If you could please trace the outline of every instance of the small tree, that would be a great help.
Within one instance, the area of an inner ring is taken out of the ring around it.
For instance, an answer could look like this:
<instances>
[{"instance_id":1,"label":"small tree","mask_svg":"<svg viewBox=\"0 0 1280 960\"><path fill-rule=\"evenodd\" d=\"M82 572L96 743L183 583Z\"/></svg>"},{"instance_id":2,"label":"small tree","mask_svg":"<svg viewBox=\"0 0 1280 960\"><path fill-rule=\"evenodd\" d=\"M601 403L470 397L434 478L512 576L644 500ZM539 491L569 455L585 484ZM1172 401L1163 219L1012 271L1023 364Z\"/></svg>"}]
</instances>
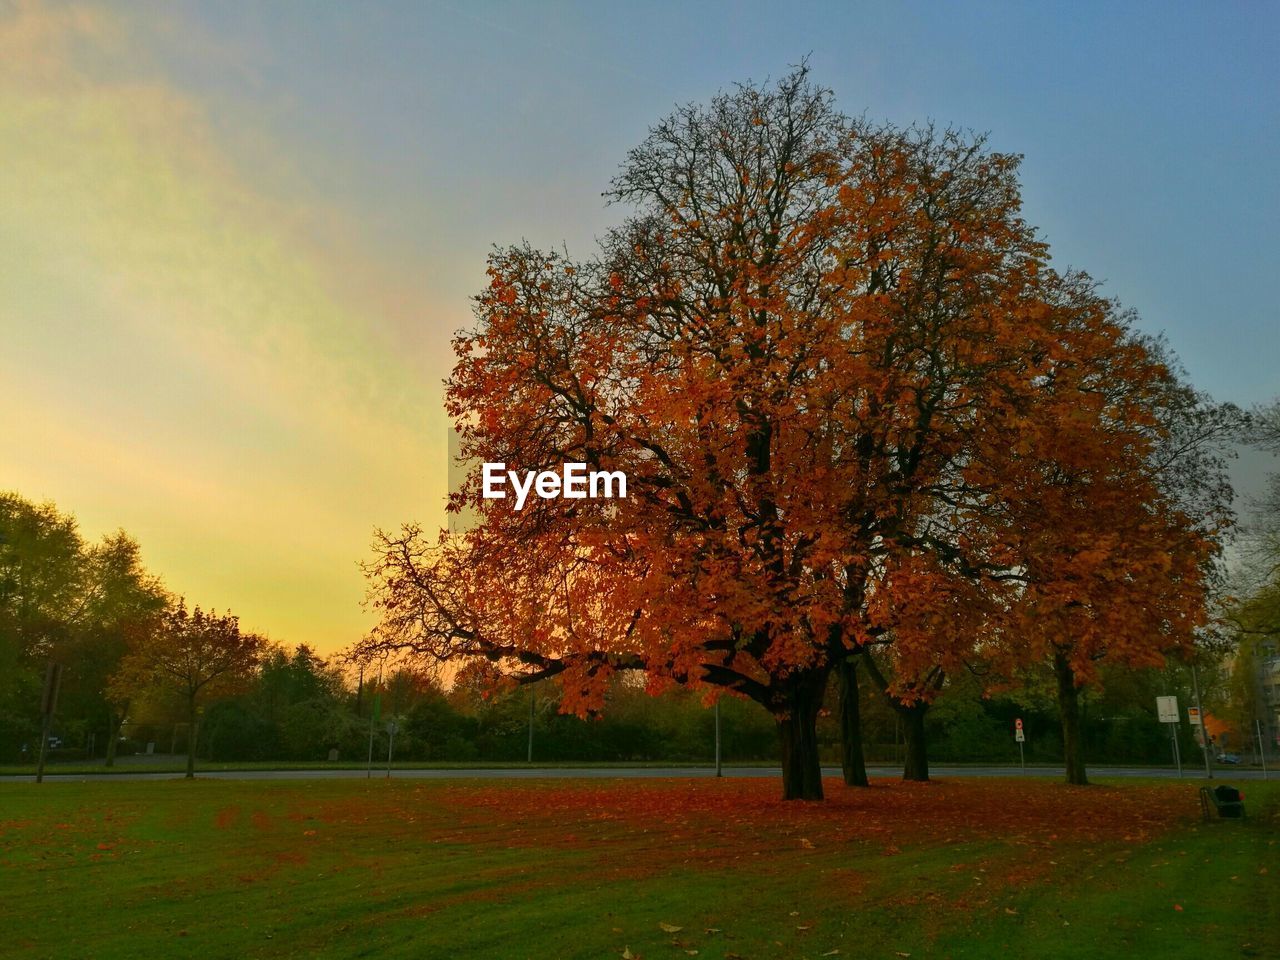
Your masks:
<instances>
[{"instance_id":1,"label":"small tree","mask_svg":"<svg viewBox=\"0 0 1280 960\"><path fill-rule=\"evenodd\" d=\"M119 699L125 691L143 692L150 691L180 698L187 720L189 733L186 777L193 778L200 717L207 703L239 692L249 683L266 642L257 635L241 632L236 616L203 611L198 606L189 612L181 598L134 633L132 647L112 685Z\"/></svg>"}]
</instances>

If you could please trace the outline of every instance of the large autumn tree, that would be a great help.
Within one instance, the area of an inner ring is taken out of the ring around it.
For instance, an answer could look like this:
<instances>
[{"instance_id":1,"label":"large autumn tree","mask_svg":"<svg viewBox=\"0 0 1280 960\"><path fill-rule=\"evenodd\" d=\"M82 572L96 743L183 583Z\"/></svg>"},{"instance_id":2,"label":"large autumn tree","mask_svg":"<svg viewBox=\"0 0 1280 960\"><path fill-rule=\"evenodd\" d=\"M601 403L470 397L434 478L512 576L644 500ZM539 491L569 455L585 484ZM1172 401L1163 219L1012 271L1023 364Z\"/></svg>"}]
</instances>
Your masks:
<instances>
[{"instance_id":1,"label":"large autumn tree","mask_svg":"<svg viewBox=\"0 0 1280 960\"><path fill-rule=\"evenodd\" d=\"M1024 558L1010 545L1011 493L1059 442L1053 424L1072 400L1067 379L1045 403L1056 362L1078 355L1080 364L1124 332L1112 316L1098 316L1096 337L1071 335L1079 324L1033 230L1021 219L1016 157L988 151L982 139L927 127L900 130L847 119L801 68L771 88L745 86L672 114L629 154L608 195L632 212L586 262L520 245L494 253L473 328L459 335L446 400L469 462L500 461L517 470L556 469L567 460L628 474L626 500L530 499L523 510L482 496L478 469L454 498L453 509L474 509L479 521L464 535L429 538L415 524L379 536L369 575L379 625L354 653L398 649L453 663L484 660L518 683L557 676L566 710L597 710L615 670L644 670L654 688L675 682L750 697L778 721L786 798L822 797L815 722L832 668L873 647L887 694L906 706L925 704L938 690L928 678L965 666L977 647L1014 620L1027 579ZM1081 431L1099 425L1097 410L1081 404Z\"/></svg>"}]
</instances>

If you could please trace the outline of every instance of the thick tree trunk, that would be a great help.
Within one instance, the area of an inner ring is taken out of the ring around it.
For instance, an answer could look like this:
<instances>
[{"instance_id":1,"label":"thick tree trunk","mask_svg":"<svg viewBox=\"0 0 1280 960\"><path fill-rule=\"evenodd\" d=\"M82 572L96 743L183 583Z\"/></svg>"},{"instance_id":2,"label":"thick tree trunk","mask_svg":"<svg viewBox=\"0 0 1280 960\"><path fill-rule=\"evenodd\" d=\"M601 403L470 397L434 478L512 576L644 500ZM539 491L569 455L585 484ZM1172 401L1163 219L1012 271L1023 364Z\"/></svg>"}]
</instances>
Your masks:
<instances>
[{"instance_id":1,"label":"thick tree trunk","mask_svg":"<svg viewBox=\"0 0 1280 960\"><path fill-rule=\"evenodd\" d=\"M1081 734L1079 691L1075 681L1075 674L1066 656L1058 651L1053 659L1058 689L1058 698L1063 738L1066 783L1076 785L1087 785L1088 781L1083 756Z\"/></svg>"},{"instance_id":2,"label":"thick tree trunk","mask_svg":"<svg viewBox=\"0 0 1280 960\"><path fill-rule=\"evenodd\" d=\"M841 735L841 757L845 785L869 786L865 763L860 722L860 707L856 659L851 656L842 659L839 664L839 716Z\"/></svg>"},{"instance_id":3,"label":"thick tree trunk","mask_svg":"<svg viewBox=\"0 0 1280 960\"><path fill-rule=\"evenodd\" d=\"M925 729L925 715L929 706L923 703L919 703L908 707L898 703L897 708L903 720L905 740L905 756L903 780L927 782L930 778L927 751L927 739Z\"/></svg>"},{"instance_id":4,"label":"thick tree trunk","mask_svg":"<svg viewBox=\"0 0 1280 960\"><path fill-rule=\"evenodd\" d=\"M927 740L924 721L929 705L927 699L918 699L915 703L908 705L890 692L890 685L873 657L867 654L868 673L902 723L905 745L905 757L903 779L910 781L929 781L927 750ZM939 668L935 668L916 689L934 693L941 690L946 674Z\"/></svg>"},{"instance_id":5,"label":"thick tree trunk","mask_svg":"<svg viewBox=\"0 0 1280 960\"><path fill-rule=\"evenodd\" d=\"M828 677L826 669L811 672L797 679L790 688L783 709L775 713L780 739L784 800L823 800L823 790L816 729L816 721L822 702Z\"/></svg>"}]
</instances>

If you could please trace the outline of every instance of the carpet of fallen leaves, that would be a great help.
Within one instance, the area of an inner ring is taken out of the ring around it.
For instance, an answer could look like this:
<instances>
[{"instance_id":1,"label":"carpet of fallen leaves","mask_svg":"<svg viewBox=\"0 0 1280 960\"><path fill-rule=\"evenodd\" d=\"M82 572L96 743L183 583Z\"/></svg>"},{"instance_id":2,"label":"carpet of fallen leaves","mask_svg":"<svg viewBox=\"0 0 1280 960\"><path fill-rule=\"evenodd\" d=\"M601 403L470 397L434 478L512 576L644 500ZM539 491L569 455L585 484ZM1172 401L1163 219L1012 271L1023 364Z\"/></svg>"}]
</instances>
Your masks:
<instances>
[{"instance_id":1,"label":"carpet of fallen leaves","mask_svg":"<svg viewBox=\"0 0 1280 960\"><path fill-rule=\"evenodd\" d=\"M869 788L850 788L829 780L825 802L785 802L774 779L711 779L489 782L400 785L372 800L368 794L300 792L286 810L271 814L234 805L220 807L210 816L215 832L241 834L246 845L256 843L284 821L297 825L283 831L304 841L335 830L365 830L433 843L495 844L501 847L609 848L609 841L626 841L630 865L641 871L666 861L699 858L708 864L791 851L847 850L891 856L909 848L979 842L1033 850L1145 843L1174 829L1194 825L1199 816L1193 793L1154 785L1071 787L1043 781L964 780L924 783L878 780ZM131 817L97 810L91 818L74 822L0 821L0 851L93 846L93 854L109 854L122 839Z\"/></svg>"},{"instance_id":2,"label":"carpet of fallen leaves","mask_svg":"<svg viewBox=\"0 0 1280 960\"><path fill-rule=\"evenodd\" d=\"M1044 781L974 780L922 783L877 780L870 788L850 788L829 780L823 802L789 802L778 799L778 785L771 780L691 780L546 783L523 785L452 785L441 790L436 798L464 826L519 828L526 842L576 842L605 824L615 823L621 828L662 833L668 840L698 842L719 838L731 846L816 848L820 845L875 843L889 852L910 845L990 840L1040 847L1121 841L1140 843L1198 819L1195 795L1156 785L1074 788Z\"/></svg>"},{"instance_id":3,"label":"carpet of fallen leaves","mask_svg":"<svg viewBox=\"0 0 1280 960\"><path fill-rule=\"evenodd\" d=\"M450 824L444 835L463 843L499 844L508 848L577 849L585 855L580 869L601 878L651 878L675 870L711 870L732 873L810 873L828 896L851 903L870 900L924 909L923 917L942 922L944 914L992 906L1007 889L1053 883L1081 868L1091 871L1104 862L1124 863L1135 847L1197 823L1199 813L1195 793L1157 785L1071 787L1041 780L875 781L870 788L853 788L828 780L824 802L786 802L772 779L680 780L455 784L423 791L433 809ZM905 889L893 876L920 869L930 872L931 881ZM939 861L926 850L954 846L944 877L932 873ZM912 866L917 853L933 866Z\"/></svg>"}]
</instances>

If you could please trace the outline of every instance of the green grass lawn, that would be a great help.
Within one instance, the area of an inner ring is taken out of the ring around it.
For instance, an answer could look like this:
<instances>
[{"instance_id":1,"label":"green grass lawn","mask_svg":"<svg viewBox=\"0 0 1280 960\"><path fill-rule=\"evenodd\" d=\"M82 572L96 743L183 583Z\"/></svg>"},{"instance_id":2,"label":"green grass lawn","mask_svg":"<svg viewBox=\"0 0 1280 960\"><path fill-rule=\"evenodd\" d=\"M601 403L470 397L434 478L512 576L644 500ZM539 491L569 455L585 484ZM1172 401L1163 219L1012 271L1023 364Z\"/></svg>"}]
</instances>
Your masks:
<instances>
[{"instance_id":1,"label":"green grass lawn","mask_svg":"<svg viewBox=\"0 0 1280 960\"><path fill-rule=\"evenodd\" d=\"M676 958L902 957L1267 958L1280 956L1280 784L1247 783L1248 822L1200 824L1194 782L1127 781L1086 788L1023 780L954 780L924 786L882 781L865 791L830 783L824 804L782 803L773 780L485 781L197 781L0 784L0 957L153 957Z\"/></svg>"}]
</instances>

